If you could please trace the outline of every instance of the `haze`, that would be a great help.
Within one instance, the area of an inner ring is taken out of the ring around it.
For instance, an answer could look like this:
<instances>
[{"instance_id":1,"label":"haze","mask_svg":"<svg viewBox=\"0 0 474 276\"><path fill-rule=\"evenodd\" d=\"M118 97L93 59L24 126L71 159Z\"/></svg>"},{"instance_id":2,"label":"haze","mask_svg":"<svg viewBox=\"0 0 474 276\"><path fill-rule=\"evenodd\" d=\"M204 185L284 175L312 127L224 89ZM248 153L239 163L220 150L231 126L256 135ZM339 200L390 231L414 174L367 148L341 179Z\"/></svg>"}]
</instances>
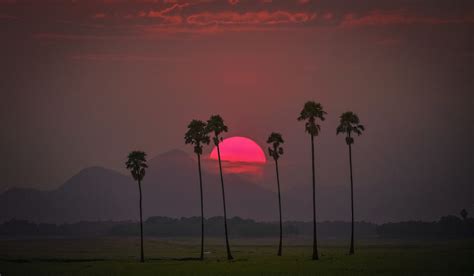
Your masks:
<instances>
[{"instance_id":1,"label":"haze","mask_svg":"<svg viewBox=\"0 0 474 276\"><path fill-rule=\"evenodd\" d=\"M463 207L474 213L472 124L474 57L474 2L467 1L360 1L349 4L341 1L206 1L202 0L174 1L123 1L119 0L57 1L30 1L0 0L1 61L0 108L2 130L0 149L2 153L0 191L16 187L55 189L83 168L98 165L124 172L123 166L127 152L136 149L145 150L151 157L172 149L183 149L192 155L192 148L184 145L183 136L190 119L206 119L212 114L221 114L230 130L226 136L242 136L252 138L265 150L265 140L272 131L282 132L285 139L285 154L281 160L282 187L287 190L303 186L310 187L310 141L303 124L296 120L305 100L315 100L322 103L328 115L316 144L317 184L322 199L327 189L348 190L347 149L343 137L335 135L339 115L348 109L356 112L368 130L356 140L353 148L356 195L373 209L387 210L385 220L436 219L445 214L457 214ZM348 209L340 211L327 208L320 211L321 219L344 219ZM347 202L349 194L345 193L328 201ZM258 184L274 190L273 177ZM378 219L361 213L357 218ZM371 194L357 195L358 188ZM209 155L211 146L204 150Z\"/></svg>"}]
</instances>

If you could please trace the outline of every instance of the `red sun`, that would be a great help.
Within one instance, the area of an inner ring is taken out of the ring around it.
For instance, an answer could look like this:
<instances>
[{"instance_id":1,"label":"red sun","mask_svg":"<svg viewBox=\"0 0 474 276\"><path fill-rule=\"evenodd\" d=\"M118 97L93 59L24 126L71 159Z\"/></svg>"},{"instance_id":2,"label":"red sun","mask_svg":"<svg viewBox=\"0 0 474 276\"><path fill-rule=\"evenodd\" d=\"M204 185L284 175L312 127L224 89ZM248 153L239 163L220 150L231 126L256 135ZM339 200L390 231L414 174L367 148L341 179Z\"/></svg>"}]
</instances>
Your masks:
<instances>
[{"instance_id":1,"label":"red sun","mask_svg":"<svg viewBox=\"0 0 474 276\"><path fill-rule=\"evenodd\" d=\"M221 161L239 162L250 163L266 163L266 158L264 153L261 147L257 143L250 139L245 137L236 136L225 139L219 144L221 157ZM210 154L210 158L216 160L218 159L217 153L217 149L215 146Z\"/></svg>"}]
</instances>

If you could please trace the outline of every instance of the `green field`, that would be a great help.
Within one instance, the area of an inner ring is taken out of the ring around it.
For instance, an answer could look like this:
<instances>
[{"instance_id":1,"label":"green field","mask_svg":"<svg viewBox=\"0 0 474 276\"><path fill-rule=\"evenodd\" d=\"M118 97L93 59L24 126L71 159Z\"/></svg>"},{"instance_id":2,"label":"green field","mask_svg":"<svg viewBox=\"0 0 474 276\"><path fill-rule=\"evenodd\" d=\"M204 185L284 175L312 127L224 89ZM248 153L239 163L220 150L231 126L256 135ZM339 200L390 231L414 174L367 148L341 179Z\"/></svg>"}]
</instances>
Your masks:
<instances>
[{"instance_id":1,"label":"green field","mask_svg":"<svg viewBox=\"0 0 474 276\"><path fill-rule=\"evenodd\" d=\"M147 239L145 245L146 264L136 262L139 251L138 239L112 238L103 239L61 239L39 240L0 240L0 272L1 276L20 275L194 275L410 275L474 275L474 241L441 241L433 242L427 241L409 242L372 240L357 242L356 255L347 256L347 242L321 241L320 252L322 258L318 261L310 261L311 249L309 240L288 240L281 257L275 256L276 250L275 241L262 239L258 240L232 240L231 244L235 260L230 262L226 260L223 241L215 239L206 241L206 260L202 262L195 259L198 255L199 245L196 240L188 239L161 240L155 239Z\"/></svg>"}]
</instances>

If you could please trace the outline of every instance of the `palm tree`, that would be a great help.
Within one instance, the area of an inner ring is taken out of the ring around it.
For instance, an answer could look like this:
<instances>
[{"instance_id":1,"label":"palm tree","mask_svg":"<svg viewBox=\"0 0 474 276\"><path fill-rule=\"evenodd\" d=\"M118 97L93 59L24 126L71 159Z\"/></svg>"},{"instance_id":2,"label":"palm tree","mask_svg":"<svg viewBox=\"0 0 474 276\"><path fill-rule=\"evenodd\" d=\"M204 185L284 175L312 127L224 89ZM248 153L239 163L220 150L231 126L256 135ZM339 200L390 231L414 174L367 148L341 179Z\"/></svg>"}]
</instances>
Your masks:
<instances>
[{"instance_id":1,"label":"palm tree","mask_svg":"<svg viewBox=\"0 0 474 276\"><path fill-rule=\"evenodd\" d=\"M274 158L276 168L276 172L278 192L279 211L280 233L279 246L277 255L280 256L282 255L282 220L281 203L280 186L279 175L278 160L280 156L284 153L283 149L280 145L284 143L284 141L281 134L279 133L272 132L268 138L267 141L268 144L271 144L271 147L268 147L269 155Z\"/></svg>"},{"instance_id":2,"label":"palm tree","mask_svg":"<svg viewBox=\"0 0 474 276\"><path fill-rule=\"evenodd\" d=\"M194 144L194 152L196 153L198 161L199 181L200 187L201 209L201 250L200 259L203 260L204 258L204 221L203 198L202 178L201 169L201 157L203 145L204 144L208 145L210 143L210 139L208 134L206 130L206 123L202 121L198 120L192 120L188 126L188 130L185 134L185 144Z\"/></svg>"},{"instance_id":3,"label":"palm tree","mask_svg":"<svg viewBox=\"0 0 474 276\"><path fill-rule=\"evenodd\" d=\"M354 254L354 216L353 193L353 184L352 161L352 157L351 146L354 142L354 138L351 136L353 132L354 133L360 136L365 129L364 126L360 124L358 116L352 112L344 112L340 117L340 123L336 130L336 134L343 133L347 135L345 139L349 149L350 178L351 184L351 241L349 254Z\"/></svg>"},{"instance_id":4,"label":"palm tree","mask_svg":"<svg viewBox=\"0 0 474 276\"><path fill-rule=\"evenodd\" d=\"M147 167L146 153L142 151L133 151L128 155L128 159L126 162L126 167L131 173L134 180L138 182L139 192L139 198L140 220L140 224L141 246L141 257L140 262L144 262L143 238L143 232L142 209L142 195L141 182L145 175L145 171Z\"/></svg>"},{"instance_id":5,"label":"palm tree","mask_svg":"<svg viewBox=\"0 0 474 276\"><path fill-rule=\"evenodd\" d=\"M305 103L303 110L300 112L300 116L298 117L298 121L305 121L305 129L308 134L310 134L311 140L312 167L312 177L313 211L313 254L312 259L317 260L319 259L317 247L316 216L315 195L315 171L314 148L314 137L318 135L320 131L320 126L317 122L317 118L324 122L325 118L324 115L327 114L323 109L322 105L313 101L309 101Z\"/></svg>"},{"instance_id":6,"label":"palm tree","mask_svg":"<svg viewBox=\"0 0 474 276\"><path fill-rule=\"evenodd\" d=\"M226 241L227 257L229 261L233 259L230 249L228 237L227 220L226 208L225 193L223 176L222 169L220 151L219 143L224 139L218 135L222 133L228 131L228 127L224 123L223 118L219 115L212 115L208 121L207 120L207 125L206 129L207 133L214 133L213 141L217 149L218 155L218 159L220 174L223 201L224 217L225 235Z\"/></svg>"}]
</instances>

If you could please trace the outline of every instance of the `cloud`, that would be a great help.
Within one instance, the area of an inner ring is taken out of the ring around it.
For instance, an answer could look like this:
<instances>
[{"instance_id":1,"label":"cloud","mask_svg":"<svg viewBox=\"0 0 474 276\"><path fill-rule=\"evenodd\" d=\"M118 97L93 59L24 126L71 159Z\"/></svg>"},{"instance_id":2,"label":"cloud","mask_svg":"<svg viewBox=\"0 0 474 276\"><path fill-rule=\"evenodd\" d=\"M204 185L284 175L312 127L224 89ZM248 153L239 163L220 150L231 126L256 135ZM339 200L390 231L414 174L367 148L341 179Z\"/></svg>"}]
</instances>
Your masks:
<instances>
[{"instance_id":1,"label":"cloud","mask_svg":"<svg viewBox=\"0 0 474 276\"><path fill-rule=\"evenodd\" d=\"M183 22L183 20L182 16L178 15L169 15L177 10L181 10L191 5L188 3L183 3L181 4L177 3L173 3L172 5L161 10L151 10L147 12L146 11L142 11L138 12L137 16L142 18L145 17L149 18L162 19L162 23L165 24L179 24ZM134 17L129 14L128 14L124 17L130 19Z\"/></svg>"},{"instance_id":2,"label":"cloud","mask_svg":"<svg viewBox=\"0 0 474 276\"><path fill-rule=\"evenodd\" d=\"M409 14L401 11L383 11L377 10L358 17L351 13L346 15L340 24L345 27L377 26L396 25L419 24L426 24L433 25L444 24L467 23L474 23L474 16L450 17L438 17Z\"/></svg>"},{"instance_id":3,"label":"cloud","mask_svg":"<svg viewBox=\"0 0 474 276\"><path fill-rule=\"evenodd\" d=\"M259 11L257 12L247 12L243 13L231 12L221 12L215 13L205 12L189 16L186 20L187 24L204 26L202 25L216 24L220 25L237 24L251 24L255 25L262 24L272 24L295 23L303 23L308 21L313 18L311 14L300 12L293 13L285 11L267 12L269 11Z\"/></svg>"},{"instance_id":4,"label":"cloud","mask_svg":"<svg viewBox=\"0 0 474 276\"><path fill-rule=\"evenodd\" d=\"M378 27L382 28L394 25L428 25L433 26L449 24L474 24L474 5L463 1L455 8L443 2L437 2L433 6L429 0L414 3L367 0L363 6L348 2L343 5L337 1L322 0L318 1L256 0L241 1L233 0L108 0L87 0L87 5L82 1L73 1L59 0L42 2L29 0L8 1L9 5L3 5L0 20L10 20L20 18L27 24L32 24L31 33L38 33L37 38L48 39L58 39L62 36L66 39L93 39L100 36L107 38L145 36L160 34L218 34L228 32L250 32L259 31L264 32L286 30L296 31L317 28L363 28ZM100 22L101 30L92 31L90 26L96 24ZM67 29L61 25L69 21Z\"/></svg>"},{"instance_id":5,"label":"cloud","mask_svg":"<svg viewBox=\"0 0 474 276\"><path fill-rule=\"evenodd\" d=\"M185 3L181 4L176 3L160 11L157 11L154 13L163 15L168 14L178 9L182 9L189 6L190 5L189 3Z\"/></svg>"}]
</instances>

